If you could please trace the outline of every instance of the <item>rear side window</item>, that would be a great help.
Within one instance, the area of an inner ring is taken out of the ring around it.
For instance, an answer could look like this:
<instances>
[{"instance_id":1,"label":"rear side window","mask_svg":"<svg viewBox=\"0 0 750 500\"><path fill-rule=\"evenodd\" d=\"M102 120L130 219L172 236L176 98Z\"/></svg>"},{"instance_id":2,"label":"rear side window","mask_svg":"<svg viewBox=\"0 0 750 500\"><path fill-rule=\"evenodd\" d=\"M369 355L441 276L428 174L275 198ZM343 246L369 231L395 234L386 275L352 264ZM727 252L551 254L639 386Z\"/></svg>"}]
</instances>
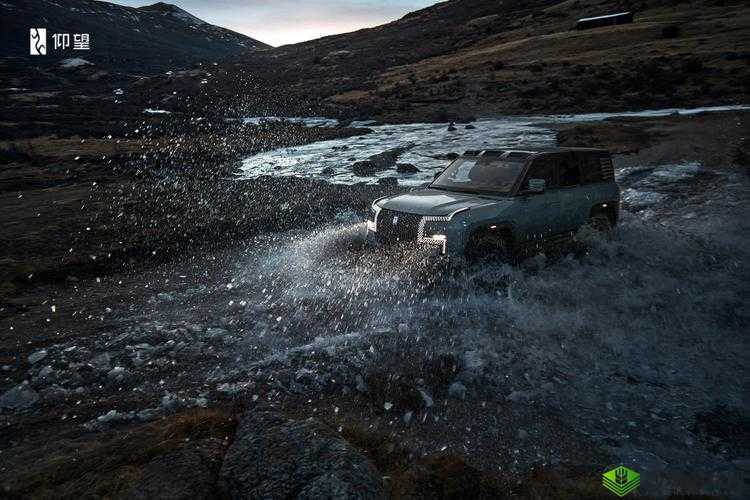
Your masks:
<instances>
[{"instance_id":1,"label":"rear side window","mask_svg":"<svg viewBox=\"0 0 750 500\"><path fill-rule=\"evenodd\" d=\"M581 178L579 164L573 156L569 154L560 155L559 162L559 185L562 187L567 187L579 185L581 182Z\"/></svg>"},{"instance_id":2,"label":"rear side window","mask_svg":"<svg viewBox=\"0 0 750 500\"><path fill-rule=\"evenodd\" d=\"M600 182L602 181L602 166L599 160L604 156L600 153L596 152L597 153L583 153L580 155L581 175L581 183L586 184Z\"/></svg>"},{"instance_id":3,"label":"rear side window","mask_svg":"<svg viewBox=\"0 0 750 500\"><path fill-rule=\"evenodd\" d=\"M527 189L529 179L541 179L545 180L547 189L553 188L557 187L555 172L556 160L550 156L542 156L542 157L535 159L529 169L526 177L524 181L522 189Z\"/></svg>"}]
</instances>

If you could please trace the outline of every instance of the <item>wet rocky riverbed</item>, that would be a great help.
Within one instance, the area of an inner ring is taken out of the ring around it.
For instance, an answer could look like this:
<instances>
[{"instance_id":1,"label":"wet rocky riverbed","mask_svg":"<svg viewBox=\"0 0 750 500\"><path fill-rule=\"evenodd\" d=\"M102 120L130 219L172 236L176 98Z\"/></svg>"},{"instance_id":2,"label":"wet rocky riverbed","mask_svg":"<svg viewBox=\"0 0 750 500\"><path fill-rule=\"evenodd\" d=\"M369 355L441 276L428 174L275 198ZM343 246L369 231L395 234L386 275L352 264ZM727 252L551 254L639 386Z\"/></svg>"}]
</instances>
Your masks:
<instances>
[{"instance_id":1,"label":"wet rocky riverbed","mask_svg":"<svg viewBox=\"0 0 750 500\"><path fill-rule=\"evenodd\" d=\"M246 405L294 406L296 412L343 426L353 423L386 433L418 454L459 454L476 467L518 477L537 467L563 465L598 469L622 463L642 473L642 493L666 494L674 490L743 497L748 469L747 328L750 323L748 245L750 184L746 175L729 169L707 169L696 163L631 165L616 172L623 192L623 215L614 240L605 241L583 230L576 245L559 254L532 258L515 267L501 263L480 266L435 259L418 252L365 248L362 244L362 211L344 207L315 229L301 223L282 232L264 232L223 249L196 249L158 267L75 281L48 290L49 298L33 310L2 321L3 327L28 336L24 358L3 360L0 396L3 455L13 458L27 443L41 418L51 430L100 432L152 421L184 409L242 401ZM292 175L332 165L336 183L376 182L390 171L357 179L347 165L394 147L414 143L397 161L415 163L420 173L398 175L400 184L420 184L446 161L435 157L476 145L475 133L497 146L551 142L555 137L547 128L521 121L483 122L451 132L432 125L378 126L367 136L274 151L245 160L245 175L267 174ZM293 200L281 200L273 210L294 209ZM35 332L55 340L36 346Z\"/></svg>"}]
</instances>

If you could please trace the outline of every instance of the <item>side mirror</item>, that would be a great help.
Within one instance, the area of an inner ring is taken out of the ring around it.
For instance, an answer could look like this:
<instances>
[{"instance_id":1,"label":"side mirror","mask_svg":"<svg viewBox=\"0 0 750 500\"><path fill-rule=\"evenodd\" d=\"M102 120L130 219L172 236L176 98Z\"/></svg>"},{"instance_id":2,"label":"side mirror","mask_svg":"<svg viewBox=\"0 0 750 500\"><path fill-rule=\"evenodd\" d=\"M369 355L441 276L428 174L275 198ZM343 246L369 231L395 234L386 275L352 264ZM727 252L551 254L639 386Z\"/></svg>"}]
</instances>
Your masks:
<instances>
[{"instance_id":1,"label":"side mirror","mask_svg":"<svg viewBox=\"0 0 750 500\"><path fill-rule=\"evenodd\" d=\"M546 181L543 179L538 179L532 178L528 180L528 190L533 193L543 193L546 188Z\"/></svg>"}]
</instances>

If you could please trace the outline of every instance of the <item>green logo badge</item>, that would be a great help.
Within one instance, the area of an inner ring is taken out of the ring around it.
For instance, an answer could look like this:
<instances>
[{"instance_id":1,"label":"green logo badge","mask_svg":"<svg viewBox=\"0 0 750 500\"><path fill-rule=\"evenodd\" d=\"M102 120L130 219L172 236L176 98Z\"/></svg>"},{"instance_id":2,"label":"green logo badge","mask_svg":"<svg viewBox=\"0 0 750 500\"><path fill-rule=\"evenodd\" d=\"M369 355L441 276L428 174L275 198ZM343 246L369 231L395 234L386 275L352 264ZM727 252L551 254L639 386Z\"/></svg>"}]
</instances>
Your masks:
<instances>
[{"instance_id":1,"label":"green logo badge","mask_svg":"<svg viewBox=\"0 0 750 500\"><path fill-rule=\"evenodd\" d=\"M640 474L632 470L622 466L620 466L604 473L602 481L603 482L603 486L619 497L623 497L635 489L640 485Z\"/></svg>"}]
</instances>

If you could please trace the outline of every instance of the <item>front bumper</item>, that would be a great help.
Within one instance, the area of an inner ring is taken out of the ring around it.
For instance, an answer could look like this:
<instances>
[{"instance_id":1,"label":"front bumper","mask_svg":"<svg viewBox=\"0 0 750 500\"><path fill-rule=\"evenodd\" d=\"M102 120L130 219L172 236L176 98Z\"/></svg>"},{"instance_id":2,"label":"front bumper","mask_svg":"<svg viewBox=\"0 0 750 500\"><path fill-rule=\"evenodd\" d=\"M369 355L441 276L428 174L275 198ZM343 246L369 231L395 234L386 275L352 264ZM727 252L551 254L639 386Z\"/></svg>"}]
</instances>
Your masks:
<instances>
[{"instance_id":1,"label":"front bumper","mask_svg":"<svg viewBox=\"0 0 750 500\"><path fill-rule=\"evenodd\" d=\"M462 222L454 219L455 213L447 216L425 216L392 211L383 209L377 212L374 218L366 222L367 230L367 241L378 245L399 244L413 244L436 252L440 254L450 254L463 253L466 229Z\"/></svg>"}]
</instances>

